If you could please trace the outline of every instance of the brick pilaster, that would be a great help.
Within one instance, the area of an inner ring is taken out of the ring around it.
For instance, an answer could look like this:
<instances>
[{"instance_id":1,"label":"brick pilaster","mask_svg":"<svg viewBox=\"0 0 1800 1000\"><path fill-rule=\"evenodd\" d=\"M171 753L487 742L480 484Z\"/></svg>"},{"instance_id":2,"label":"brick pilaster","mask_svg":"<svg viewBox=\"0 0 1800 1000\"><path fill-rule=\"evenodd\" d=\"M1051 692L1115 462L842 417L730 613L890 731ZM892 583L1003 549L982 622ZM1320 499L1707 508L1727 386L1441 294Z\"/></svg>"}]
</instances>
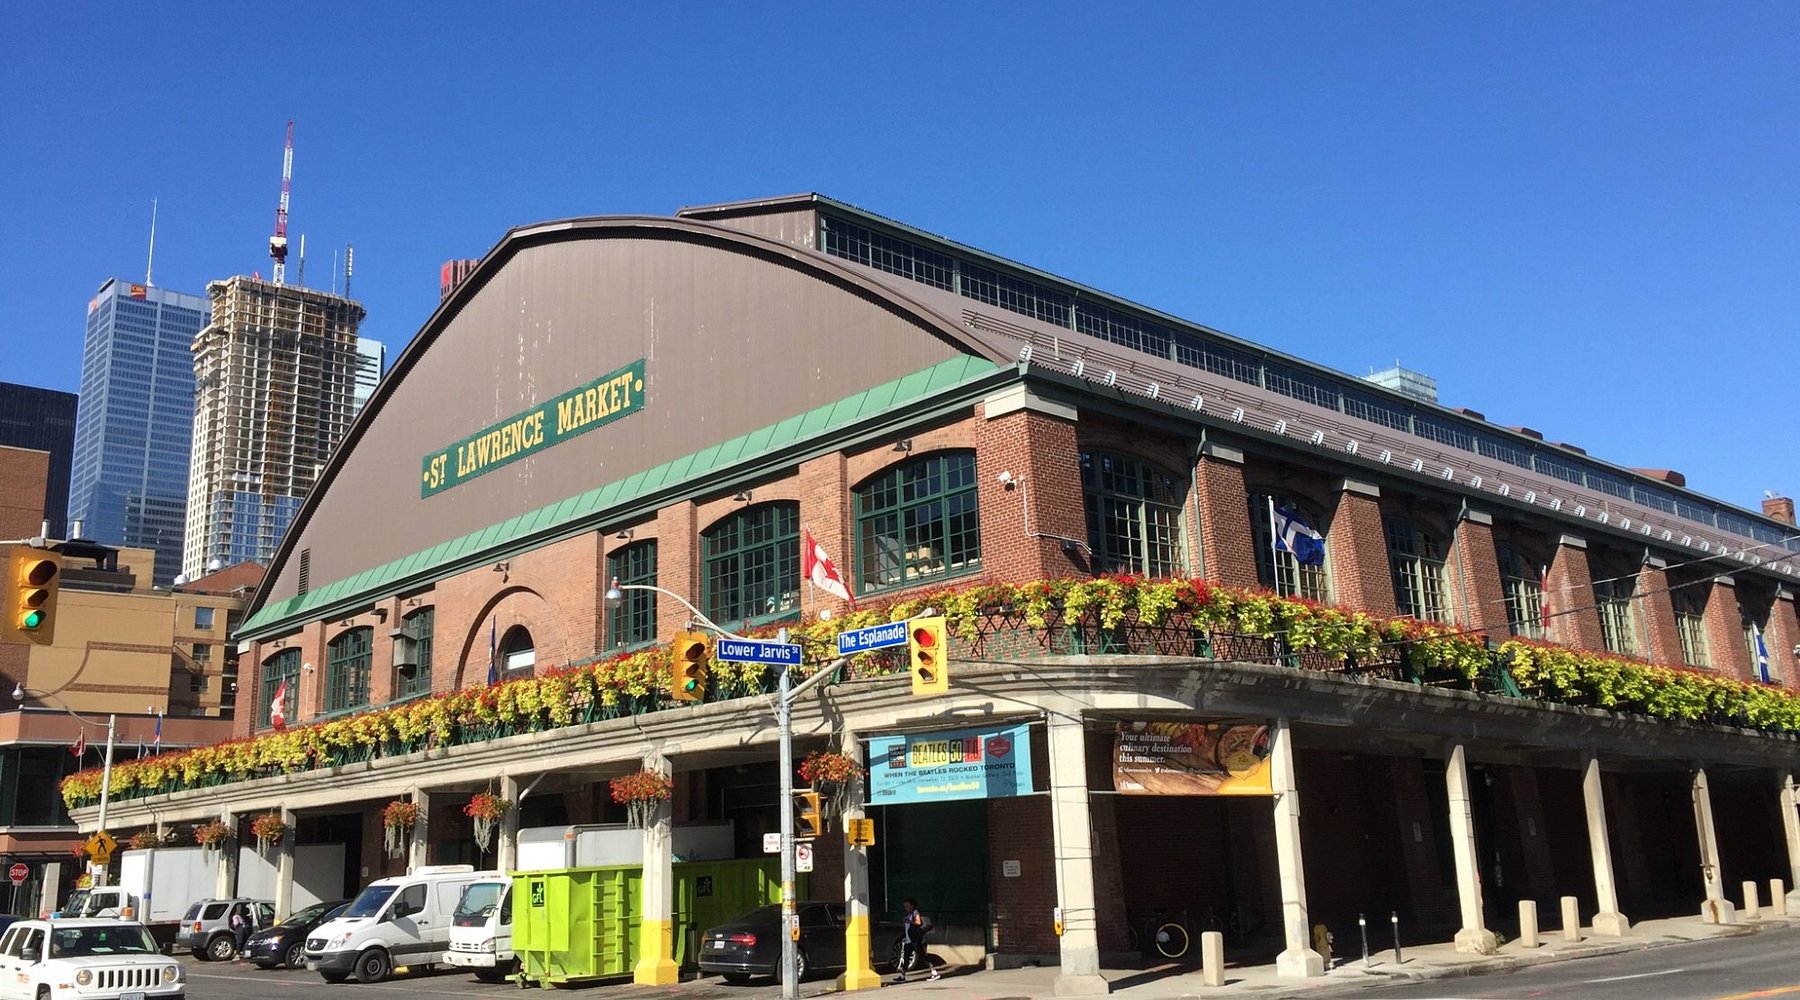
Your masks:
<instances>
[{"instance_id":1,"label":"brick pilaster","mask_svg":"<svg viewBox=\"0 0 1800 1000\"><path fill-rule=\"evenodd\" d=\"M816 541L831 558L841 577L854 594L858 576L851 533L853 500L849 488L846 459L842 452L833 452L800 464L798 472L798 489L800 497L800 521L803 532L810 531ZM849 608L849 603L811 586L803 575L800 583L802 608L805 615L815 617L825 608L839 615Z\"/></svg>"},{"instance_id":2,"label":"brick pilaster","mask_svg":"<svg viewBox=\"0 0 1800 1000\"><path fill-rule=\"evenodd\" d=\"M1259 585L1254 549L1256 537L1249 519L1248 496L1241 451L1208 443L1196 464L1194 477L1201 522L1198 533L1201 548L1199 565L1204 567L1203 576L1209 582L1231 586L1254 587Z\"/></svg>"},{"instance_id":3,"label":"brick pilaster","mask_svg":"<svg viewBox=\"0 0 1800 1000\"><path fill-rule=\"evenodd\" d=\"M1331 568L1333 594L1339 604L1375 615L1392 617L1398 615L1379 500L1379 488L1371 484L1344 479L1326 542L1328 564Z\"/></svg>"},{"instance_id":4,"label":"brick pilaster","mask_svg":"<svg viewBox=\"0 0 1800 1000\"><path fill-rule=\"evenodd\" d=\"M1646 561L1638 572L1633 603L1643 642L1641 651L1651 662L1679 667L1685 663L1675 620L1665 561L1653 558Z\"/></svg>"},{"instance_id":5,"label":"brick pilaster","mask_svg":"<svg viewBox=\"0 0 1800 1000\"><path fill-rule=\"evenodd\" d=\"M1756 680L1754 668L1744 637L1743 613L1740 607L1734 578L1728 576L1713 577L1710 585L1698 584L1693 586L1706 588L1704 623L1711 666L1720 672L1744 680Z\"/></svg>"},{"instance_id":6,"label":"brick pilaster","mask_svg":"<svg viewBox=\"0 0 1800 1000\"><path fill-rule=\"evenodd\" d=\"M1087 541L1077 438L1072 409L1054 413L991 399L984 404L984 413L1006 410L986 420L978 431L977 474L981 513L982 552L985 575L993 579L1026 580L1088 574L1091 566L1084 547L1070 555L1059 537ZM1009 482L999 480L1002 472L1010 473Z\"/></svg>"},{"instance_id":7,"label":"brick pilaster","mask_svg":"<svg viewBox=\"0 0 1800 1000\"><path fill-rule=\"evenodd\" d=\"M1777 682L1788 688L1800 688L1800 658L1794 654L1795 645L1800 643L1800 616L1793 591L1785 587L1778 587L1771 605L1767 626L1764 633L1764 643L1768 652L1771 672Z\"/></svg>"},{"instance_id":8,"label":"brick pilaster","mask_svg":"<svg viewBox=\"0 0 1800 1000\"><path fill-rule=\"evenodd\" d=\"M1586 540L1577 536L1562 534L1559 538L1548 572L1548 586L1543 599L1549 604L1550 626L1548 638L1557 643L1593 651L1603 651L1605 647L1595 602Z\"/></svg>"},{"instance_id":9,"label":"brick pilaster","mask_svg":"<svg viewBox=\"0 0 1800 1000\"><path fill-rule=\"evenodd\" d=\"M704 599L700 592L699 564L700 556L696 505L691 501L683 501L661 508L656 515L655 534L658 541L657 556L657 585L673 593L681 595L701 607ZM675 601L660 597L656 604L658 636L665 638L684 628L690 617L689 612Z\"/></svg>"},{"instance_id":10,"label":"brick pilaster","mask_svg":"<svg viewBox=\"0 0 1800 1000\"><path fill-rule=\"evenodd\" d=\"M1505 602L1494 541L1491 515L1471 510L1465 512L1455 529L1447 580L1454 621L1463 626L1486 631L1497 637L1509 635Z\"/></svg>"}]
</instances>

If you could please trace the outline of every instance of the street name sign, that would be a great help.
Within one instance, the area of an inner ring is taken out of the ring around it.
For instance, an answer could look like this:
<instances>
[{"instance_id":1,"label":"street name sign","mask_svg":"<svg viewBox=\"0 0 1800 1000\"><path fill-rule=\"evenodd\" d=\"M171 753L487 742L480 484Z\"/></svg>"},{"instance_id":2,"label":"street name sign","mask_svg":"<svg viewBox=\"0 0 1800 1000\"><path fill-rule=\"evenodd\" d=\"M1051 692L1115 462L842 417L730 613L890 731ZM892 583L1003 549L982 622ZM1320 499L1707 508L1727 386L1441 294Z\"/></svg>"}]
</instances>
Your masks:
<instances>
[{"instance_id":1,"label":"street name sign","mask_svg":"<svg viewBox=\"0 0 1800 1000\"><path fill-rule=\"evenodd\" d=\"M908 641L908 622L900 621L841 632L838 637L838 652L841 657L893 646L905 645Z\"/></svg>"},{"instance_id":2,"label":"street name sign","mask_svg":"<svg viewBox=\"0 0 1800 1000\"><path fill-rule=\"evenodd\" d=\"M751 640L741 640L720 638L715 645L715 656L721 661L758 663L798 667L801 663L801 646L797 644Z\"/></svg>"}]
</instances>

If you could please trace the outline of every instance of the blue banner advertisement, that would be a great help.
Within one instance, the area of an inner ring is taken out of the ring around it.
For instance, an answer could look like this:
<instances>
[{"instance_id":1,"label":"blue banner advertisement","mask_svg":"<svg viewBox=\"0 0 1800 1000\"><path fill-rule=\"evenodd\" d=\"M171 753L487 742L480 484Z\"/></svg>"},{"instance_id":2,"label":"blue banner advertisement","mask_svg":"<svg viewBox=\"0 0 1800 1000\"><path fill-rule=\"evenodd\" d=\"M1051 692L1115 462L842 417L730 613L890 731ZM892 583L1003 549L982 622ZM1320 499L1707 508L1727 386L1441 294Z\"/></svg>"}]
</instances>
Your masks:
<instances>
[{"instance_id":1,"label":"blue banner advertisement","mask_svg":"<svg viewBox=\"0 0 1800 1000\"><path fill-rule=\"evenodd\" d=\"M872 738L868 740L869 804L884 805L1017 796L1032 792L1029 722L1003 728L938 732Z\"/></svg>"}]
</instances>

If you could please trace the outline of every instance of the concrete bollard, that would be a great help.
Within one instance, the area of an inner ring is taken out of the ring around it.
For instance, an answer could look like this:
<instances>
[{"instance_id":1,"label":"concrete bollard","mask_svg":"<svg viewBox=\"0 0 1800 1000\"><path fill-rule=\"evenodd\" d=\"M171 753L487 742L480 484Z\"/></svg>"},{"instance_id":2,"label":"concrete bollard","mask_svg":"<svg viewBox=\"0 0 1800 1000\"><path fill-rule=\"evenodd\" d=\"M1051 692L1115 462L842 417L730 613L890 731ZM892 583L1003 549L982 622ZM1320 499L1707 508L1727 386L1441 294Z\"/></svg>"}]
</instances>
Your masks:
<instances>
[{"instance_id":1,"label":"concrete bollard","mask_svg":"<svg viewBox=\"0 0 1800 1000\"><path fill-rule=\"evenodd\" d=\"M1535 900L1526 899L1519 901L1519 943L1522 948L1535 949L1540 945L1537 906Z\"/></svg>"},{"instance_id":2,"label":"concrete bollard","mask_svg":"<svg viewBox=\"0 0 1800 1000\"><path fill-rule=\"evenodd\" d=\"M1577 897L1565 896L1561 898L1562 922L1562 932L1565 940L1571 942L1577 942L1581 941L1579 909L1579 902Z\"/></svg>"},{"instance_id":3,"label":"concrete bollard","mask_svg":"<svg viewBox=\"0 0 1800 1000\"><path fill-rule=\"evenodd\" d=\"M1225 964L1223 950L1223 933L1216 931L1204 931L1201 936L1202 976L1204 985L1211 987L1223 987Z\"/></svg>"},{"instance_id":4,"label":"concrete bollard","mask_svg":"<svg viewBox=\"0 0 1800 1000\"><path fill-rule=\"evenodd\" d=\"M1755 881L1747 880L1742 883L1744 903L1741 915L1743 919L1756 919L1760 917L1759 887Z\"/></svg>"},{"instance_id":5,"label":"concrete bollard","mask_svg":"<svg viewBox=\"0 0 1800 1000\"><path fill-rule=\"evenodd\" d=\"M1787 911L1784 881L1778 877L1769 880L1771 916L1787 916Z\"/></svg>"}]
</instances>

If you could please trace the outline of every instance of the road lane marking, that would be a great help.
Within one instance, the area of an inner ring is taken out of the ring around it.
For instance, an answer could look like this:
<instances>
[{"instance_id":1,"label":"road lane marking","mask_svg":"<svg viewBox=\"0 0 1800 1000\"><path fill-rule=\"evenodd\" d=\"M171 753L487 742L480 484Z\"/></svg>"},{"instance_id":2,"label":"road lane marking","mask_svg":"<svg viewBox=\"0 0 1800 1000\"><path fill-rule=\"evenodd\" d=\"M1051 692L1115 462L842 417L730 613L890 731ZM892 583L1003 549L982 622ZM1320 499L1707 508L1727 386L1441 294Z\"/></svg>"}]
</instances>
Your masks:
<instances>
[{"instance_id":1,"label":"road lane marking","mask_svg":"<svg viewBox=\"0 0 1800 1000\"><path fill-rule=\"evenodd\" d=\"M1681 973L1687 971L1683 968L1652 972L1594 979L1584 981L1584 984L1609 983Z\"/></svg>"},{"instance_id":2,"label":"road lane marking","mask_svg":"<svg viewBox=\"0 0 1800 1000\"><path fill-rule=\"evenodd\" d=\"M394 991L415 994L432 994L444 996L463 997L477 996L491 992L484 988L463 990L433 989L425 986L421 980L413 979L393 985L377 984L358 984L357 991ZM294 986L290 977L271 975L234 975L214 973L189 972L188 979L202 978L255 983L265 986L277 982ZM319 985L321 981L315 981L312 985Z\"/></svg>"},{"instance_id":3,"label":"road lane marking","mask_svg":"<svg viewBox=\"0 0 1800 1000\"><path fill-rule=\"evenodd\" d=\"M1737 994L1716 998L1714 1000L1753 1000L1760 998L1769 997L1800 992L1800 985L1787 986Z\"/></svg>"}]
</instances>

